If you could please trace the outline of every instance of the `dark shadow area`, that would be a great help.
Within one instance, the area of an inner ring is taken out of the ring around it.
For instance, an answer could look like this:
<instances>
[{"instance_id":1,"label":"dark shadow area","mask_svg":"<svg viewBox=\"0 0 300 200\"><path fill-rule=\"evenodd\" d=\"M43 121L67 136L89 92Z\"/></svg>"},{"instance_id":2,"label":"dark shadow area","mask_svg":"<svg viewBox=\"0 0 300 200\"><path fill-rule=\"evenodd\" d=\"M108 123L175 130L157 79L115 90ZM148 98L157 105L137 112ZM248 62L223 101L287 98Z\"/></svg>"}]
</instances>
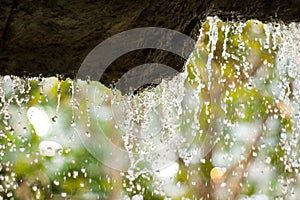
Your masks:
<instances>
[{"instance_id":1,"label":"dark shadow area","mask_svg":"<svg viewBox=\"0 0 300 200\"><path fill-rule=\"evenodd\" d=\"M120 32L139 27L163 27L179 31L196 39L201 23L208 15L212 16L216 15L223 20L234 20L257 19L263 21L282 21L286 23L300 20L300 0L284 0L239 0L235 1L225 0L214 0L192 1L185 0L165 1L155 0L150 2L145 0L135 2L128 0L122 1L112 0L108 1L86 0L75 1L67 0L44 0L40 1L32 0L0 0L0 33L1 37L0 58L0 75L35 76L54 76L58 74L67 77L74 78L83 60L94 47L106 39ZM129 57L134 59L119 59L106 73L103 81L107 83L129 70L133 65L146 62L152 51L143 51ZM167 64L171 58L160 53L154 53L158 60ZM182 63L170 64L177 69L182 68Z\"/></svg>"}]
</instances>

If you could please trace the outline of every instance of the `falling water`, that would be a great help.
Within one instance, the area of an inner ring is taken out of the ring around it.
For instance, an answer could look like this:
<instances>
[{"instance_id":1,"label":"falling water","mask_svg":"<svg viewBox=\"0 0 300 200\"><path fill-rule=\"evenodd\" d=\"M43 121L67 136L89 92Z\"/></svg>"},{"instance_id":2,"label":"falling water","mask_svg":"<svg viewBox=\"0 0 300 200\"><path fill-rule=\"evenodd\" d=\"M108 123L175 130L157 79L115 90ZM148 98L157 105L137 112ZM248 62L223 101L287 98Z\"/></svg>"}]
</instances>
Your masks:
<instances>
[{"instance_id":1,"label":"falling water","mask_svg":"<svg viewBox=\"0 0 300 200\"><path fill-rule=\"evenodd\" d=\"M300 52L300 28L298 23L283 24L276 22L265 24L255 20L244 22L224 22L216 17L210 17L203 23L195 49L186 63L184 71L171 79L163 80L157 87L149 88L132 95L123 95L116 89L109 89L97 82L87 81L59 80L55 78L32 78L28 79L12 76L0 76L0 114L1 120L0 141L0 196L4 199L26 195L28 199L59 198L80 198L99 199L103 198L144 199L153 197L164 199L180 198L191 199L248 198L257 199L277 198L288 199L298 199L300 195L299 173L300 161L299 153L300 121L299 117L300 101L300 69L300 60L298 56Z\"/></svg>"}]
</instances>

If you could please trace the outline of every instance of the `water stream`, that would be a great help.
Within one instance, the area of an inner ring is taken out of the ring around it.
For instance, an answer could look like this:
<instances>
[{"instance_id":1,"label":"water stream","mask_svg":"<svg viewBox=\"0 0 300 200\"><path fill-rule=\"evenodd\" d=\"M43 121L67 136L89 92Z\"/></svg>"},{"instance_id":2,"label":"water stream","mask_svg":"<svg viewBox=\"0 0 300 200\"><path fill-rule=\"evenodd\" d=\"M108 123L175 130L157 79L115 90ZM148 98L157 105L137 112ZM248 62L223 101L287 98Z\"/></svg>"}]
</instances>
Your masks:
<instances>
[{"instance_id":1,"label":"water stream","mask_svg":"<svg viewBox=\"0 0 300 200\"><path fill-rule=\"evenodd\" d=\"M137 94L123 95L115 88L108 88L97 82L55 78L24 78L12 76L0 76L0 199L132 199L258 199L299 199L300 195L299 173L300 161L299 153L300 121L299 117L300 101L300 58L300 28L298 23L285 24L276 22L265 24L255 20L249 20L245 22L224 22L216 17L209 17L202 25L196 46L185 66L184 71L170 79L163 80L158 86L147 88Z\"/></svg>"}]
</instances>

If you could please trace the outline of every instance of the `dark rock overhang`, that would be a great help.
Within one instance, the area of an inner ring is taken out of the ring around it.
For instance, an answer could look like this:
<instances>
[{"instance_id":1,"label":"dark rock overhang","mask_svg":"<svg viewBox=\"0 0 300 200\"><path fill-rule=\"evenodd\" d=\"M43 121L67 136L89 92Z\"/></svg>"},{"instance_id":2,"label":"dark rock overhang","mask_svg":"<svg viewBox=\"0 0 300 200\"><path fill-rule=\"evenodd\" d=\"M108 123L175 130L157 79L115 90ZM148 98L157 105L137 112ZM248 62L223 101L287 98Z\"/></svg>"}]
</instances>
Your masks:
<instances>
[{"instance_id":1,"label":"dark rock overhang","mask_svg":"<svg viewBox=\"0 0 300 200\"><path fill-rule=\"evenodd\" d=\"M162 27L179 31L196 39L201 21L205 20L206 16L212 16L216 15L223 20L236 20L257 19L264 22L273 21L282 21L286 23L294 21L300 21L300 0L275 0L271 1L263 0L200 0L196 1L180 0L165 1L157 0L150 1L112 0L80 0L76 1L70 0L0 0L0 32L1 36L0 63L0 75L34 76L54 76L58 75L74 78L83 60L94 47L109 37L126 30L139 27ZM160 50L145 49L131 52L124 55L111 64L102 77L101 81L108 83L118 78L133 67L144 63L155 62L169 65L180 72L184 61L179 57Z\"/></svg>"}]
</instances>

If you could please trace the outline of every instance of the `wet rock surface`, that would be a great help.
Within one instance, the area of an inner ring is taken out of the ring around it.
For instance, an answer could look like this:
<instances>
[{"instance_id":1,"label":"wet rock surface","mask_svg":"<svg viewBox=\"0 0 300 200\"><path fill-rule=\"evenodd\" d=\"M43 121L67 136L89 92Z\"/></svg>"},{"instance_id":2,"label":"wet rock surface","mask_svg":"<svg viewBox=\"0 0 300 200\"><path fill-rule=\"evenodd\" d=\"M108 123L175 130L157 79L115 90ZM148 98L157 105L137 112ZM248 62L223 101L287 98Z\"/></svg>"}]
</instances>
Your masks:
<instances>
[{"instance_id":1,"label":"wet rock surface","mask_svg":"<svg viewBox=\"0 0 300 200\"><path fill-rule=\"evenodd\" d=\"M214 0L192 1L185 0L165 1L154 0L150 2L146 1L133 2L128 0L122 1L112 0L108 1L86 0L75 1L67 0L0 0L0 32L1 36L0 59L0 75L9 74L23 76L51 76L59 74L63 76L74 78L83 60L94 47L109 37L126 30L139 27L162 27L176 30L186 34L196 39L201 21L209 15L217 15L223 19L233 19L240 20L254 18L263 21L282 21L287 23L293 21L299 21L300 0L282 1L240 0L236 1L224 0ZM184 60L170 53L158 50L145 49L132 52L124 55L111 64L103 76L101 81L107 83L117 79L135 66L146 63L153 62L165 64L179 71L183 68Z\"/></svg>"}]
</instances>

